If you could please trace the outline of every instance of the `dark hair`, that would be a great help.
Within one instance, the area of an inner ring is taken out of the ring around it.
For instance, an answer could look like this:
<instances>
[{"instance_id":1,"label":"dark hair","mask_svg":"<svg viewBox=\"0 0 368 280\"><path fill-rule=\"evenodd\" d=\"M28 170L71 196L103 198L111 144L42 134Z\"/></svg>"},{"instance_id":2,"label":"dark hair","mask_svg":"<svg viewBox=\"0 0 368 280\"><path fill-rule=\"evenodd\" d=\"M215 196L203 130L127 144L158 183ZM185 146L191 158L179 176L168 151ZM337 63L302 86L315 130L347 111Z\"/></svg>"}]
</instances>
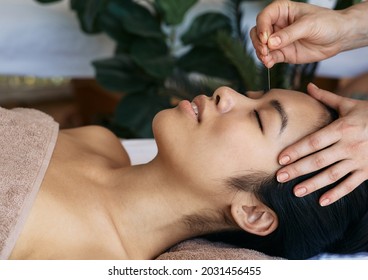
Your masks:
<instances>
[{"instance_id":1,"label":"dark hair","mask_svg":"<svg viewBox=\"0 0 368 280\"><path fill-rule=\"evenodd\" d=\"M270 255L291 259L307 259L324 252L333 253L354 253L368 251L368 181L363 183L353 191L336 202L326 207L319 206L319 199L322 193L336 186L350 174L330 185L301 198L296 197L293 193L294 186L303 181L323 171L321 170L284 183L277 182L275 175L271 176L263 173L256 173L227 180L230 186L241 190L251 192L262 202L277 213L279 223L278 228L268 236L258 236L242 231L217 233L205 237L211 240L226 242L237 246L261 251ZM336 114L329 109L332 120L336 118Z\"/></svg>"},{"instance_id":2,"label":"dark hair","mask_svg":"<svg viewBox=\"0 0 368 280\"><path fill-rule=\"evenodd\" d=\"M269 255L292 259L307 259L321 253L355 253L368 251L368 189L367 182L363 183L353 191L336 202L326 207L320 206L318 200L322 193L336 186L341 180L301 198L296 197L293 193L293 186L313 176L315 172L285 183L278 183L274 177L264 179L259 184L259 174L249 175L232 179L228 182L235 187L245 186L255 194L258 199L277 213L279 225L274 232L266 236L257 236L241 230L237 231L217 233L205 237L210 240L225 242L240 247L261 251ZM258 185L252 185L256 180Z\"/></svg>"}]
</instances>

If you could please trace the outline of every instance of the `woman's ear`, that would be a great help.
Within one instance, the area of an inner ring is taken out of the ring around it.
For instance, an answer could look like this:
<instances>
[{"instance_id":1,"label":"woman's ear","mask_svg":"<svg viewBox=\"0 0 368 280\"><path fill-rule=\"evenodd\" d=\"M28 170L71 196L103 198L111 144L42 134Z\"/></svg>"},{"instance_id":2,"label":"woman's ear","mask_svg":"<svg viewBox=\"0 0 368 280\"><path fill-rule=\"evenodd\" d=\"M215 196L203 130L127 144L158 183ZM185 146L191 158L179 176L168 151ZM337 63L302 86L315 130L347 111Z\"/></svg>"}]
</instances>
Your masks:
<instances>
[{"instance_id":1,"label":"woman's ear","mask_svg":"<svg viewBox=\"0 0 368 280\"><path fill-rule=\"evenodd\" d=\"M240 203L238 202L231 205L231 213L233 218L240 228L250 233L261 236L265 236L271 233L276 229L278 225L278 221L276 213L262 203L258 201L255 203Z\"/></svg>"}]
</instances>

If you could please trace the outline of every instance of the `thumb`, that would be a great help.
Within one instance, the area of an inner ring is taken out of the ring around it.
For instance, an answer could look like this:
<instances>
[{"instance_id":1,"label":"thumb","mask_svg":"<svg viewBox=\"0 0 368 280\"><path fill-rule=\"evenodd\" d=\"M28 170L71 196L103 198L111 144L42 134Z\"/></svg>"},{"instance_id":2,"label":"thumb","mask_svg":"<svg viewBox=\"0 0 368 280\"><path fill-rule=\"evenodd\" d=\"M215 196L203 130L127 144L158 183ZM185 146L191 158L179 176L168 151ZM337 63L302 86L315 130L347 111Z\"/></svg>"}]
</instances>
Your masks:
<instances>
[{"instance_id":1,"label":"thumb","mask_svg":"<svg viewBox=\"0 0 368 280\"><path fill-rule=\"evenodd\" d=\"M313 97L324 104L336 110L339 110L339 107L341 104L345 99L345 98L333 93L319 88L315 85L313 83L309 83L307 87L308 93Z\"/></svg>"},{"instance_id":2,"label":"thumb","mask_svg":"<svg viewBox=\"0 0 368 280\"><path fill-rule=\"evenodd\" d=\"M300 21L292 24L286 27L275 32L269 37L268 42L268 46L270 50L274 50L283 48L291 44L300 39L306 38L308 35L309 30L306 24Z\"/></svg>"},{"instance_id":3,"label":"thumb","mask_svg":"<svg viewBox=\"0 0 368 280\"><path fill-rule=\"evenodd\" d=\"M307 86L308 94L317 100L329 107L337 111L341 114L341 112L346 112L352 109L355 105L357 101L352 99L340 96L336 94L319 88L315 85L311 83Z\"/></svg>"}]
</instances>

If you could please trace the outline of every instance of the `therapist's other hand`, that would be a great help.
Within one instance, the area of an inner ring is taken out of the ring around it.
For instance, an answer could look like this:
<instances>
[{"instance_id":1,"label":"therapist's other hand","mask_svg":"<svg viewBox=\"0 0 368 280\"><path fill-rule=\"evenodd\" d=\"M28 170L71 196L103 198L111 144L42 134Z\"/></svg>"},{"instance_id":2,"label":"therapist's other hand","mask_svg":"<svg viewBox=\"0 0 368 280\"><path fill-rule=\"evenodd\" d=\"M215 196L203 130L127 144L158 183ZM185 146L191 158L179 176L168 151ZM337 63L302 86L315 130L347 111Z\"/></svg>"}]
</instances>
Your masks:
<instances>
[{"instance_id":1,"label":"therapist's other hand","mask_svg":"<svg viewBox=\"0 0 368 280\"><path fill-rule=\"evenodd\" d=\"M277 171L277 177L280 182L284 182L305 174L327 167L323 172L301 183L294 187L294 191L295 195L301 197L335 182L349 174L346 178L335 187L325 193L320 197L319 202L322 206L326 206L336 201L352 191L363 182L368 179L368 101L355 100L339 96L324 90L318 89L314 84L308 84L308 90L309 94L318 100L337 111L340 117L334 122L322 129L304 138L283 150L280 154L279 159L280 164L284 165L289 164Z\"/></svg>"},{"instance_id":2,"label":"therapist's other hand","mask_svg":"<svg viewBox=\"0 0 368 280\"><path fill-rule=\"evenodd\" d=\"M276 63L284 62L295 64L307 63L319 61L335 55L343 50L342 41L346 36L349 31L349 26L342 11L337 11L308 4L282 0L280 1L274 1L266 7L258 14L255 27L253 27L250 33L252 42L258 57L268 69Z\"/></svg>"}]
</instances>

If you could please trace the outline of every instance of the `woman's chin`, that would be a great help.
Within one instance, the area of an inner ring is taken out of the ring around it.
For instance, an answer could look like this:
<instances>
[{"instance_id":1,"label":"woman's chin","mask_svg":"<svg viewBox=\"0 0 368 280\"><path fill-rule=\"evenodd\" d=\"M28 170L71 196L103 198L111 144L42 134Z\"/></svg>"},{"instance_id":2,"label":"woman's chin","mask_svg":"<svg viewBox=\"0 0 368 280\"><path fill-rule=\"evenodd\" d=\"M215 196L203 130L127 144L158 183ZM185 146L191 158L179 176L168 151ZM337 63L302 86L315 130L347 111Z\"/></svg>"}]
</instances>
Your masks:
<instances>
[{"instance_id":1,"label":"woman's chin","mask_svg":"<svg viewBox=\"0 0 368 280\"><path fill-rule=\"evenodd\" d=\"M154 118L152 122L152 128L153 134L155 139L158 144L162 142L164 143L169 142L171 138L175 136L176 133L177 135L177 131L175 131L178 126L178 121L174 114L173 113L172 109L166 109L157 113Z\"/></svg>"},{"instance_id":2,"label":"woman's chin","mask_svg":"<svg viewBox=\"0 0 368 280\"><path fill-rule=\"evenodd\" d=\"M165 122L167 122L169 117L170 117L167 111L169 110L162 110L155 115L152 122L152 128L155 139L157 134L158 135L161 131L165 129Z\"/></svg>"}]
</instances>

